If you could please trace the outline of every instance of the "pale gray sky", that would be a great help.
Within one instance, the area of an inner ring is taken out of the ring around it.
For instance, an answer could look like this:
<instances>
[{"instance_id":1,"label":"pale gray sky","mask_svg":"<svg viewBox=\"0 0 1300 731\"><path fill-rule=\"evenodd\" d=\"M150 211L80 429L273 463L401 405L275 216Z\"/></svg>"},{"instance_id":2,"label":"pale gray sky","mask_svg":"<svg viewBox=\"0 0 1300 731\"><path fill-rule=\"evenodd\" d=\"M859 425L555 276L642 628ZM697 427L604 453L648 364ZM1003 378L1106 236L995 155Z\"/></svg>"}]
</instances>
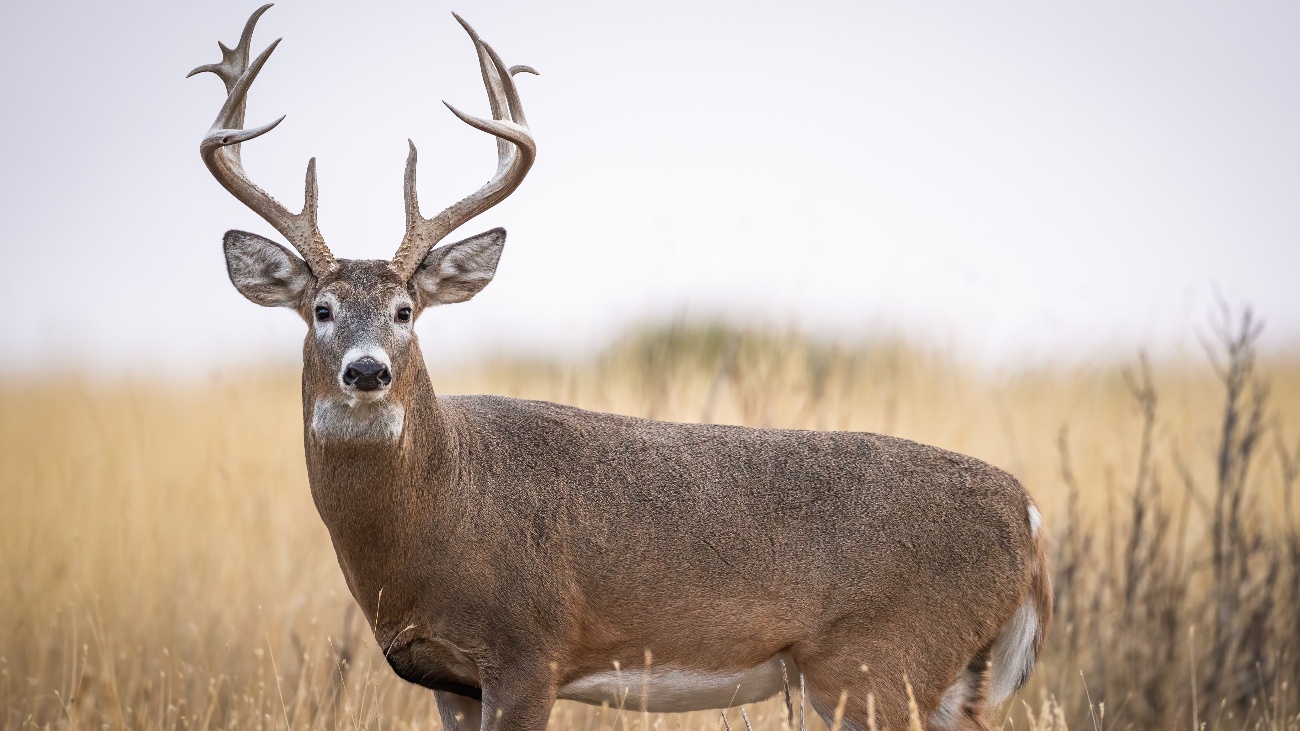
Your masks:
<instances>
[{"instance_id":1,"label":"pale gray sky","mask_svg":"<svg viewBox=\"0 0 1300 731\"><path fill-rule=\"evenodd\" d=\"M402 234L401 173L408 136L420 146L422 207L432 211L476 188L495 168L492 141L454 119L439 100L482 115L487 108L470 43L448 11L459 10L511 64L530 63L543 73L519 82L541 155L530 176L511 199L465 227L464 236L501 224L511 233L497 278L474 302L425 313L419 331L431 361L509 348L560 351L597 345L632 320L713 314L853 334L888 326L998 362L1188 344L1220 291L1232 302L1252 302L1268 320L1272 347L1300 347L1300 3L1108 2L1071 3L680 2L356 3L284 0L263 17L253 46L285 38L250 94L249 123L289 115L280 128L244 147L245 164L258 182L296 209L307 158L318 156L324 235L339 257L388 258ZM224 95L216 77L183 78L192 67L218 60L217 39L233 44L256 2L7 3L0 29L3 164L0 168L0 294L6 363L63 364L82 358L112 369L210 366L223 360L296 360L304 326L288 311L265 311L242 299L226 280L219 239L228 227L275 233L210 179L196 150Z\"/></svg>"}]
</instances>

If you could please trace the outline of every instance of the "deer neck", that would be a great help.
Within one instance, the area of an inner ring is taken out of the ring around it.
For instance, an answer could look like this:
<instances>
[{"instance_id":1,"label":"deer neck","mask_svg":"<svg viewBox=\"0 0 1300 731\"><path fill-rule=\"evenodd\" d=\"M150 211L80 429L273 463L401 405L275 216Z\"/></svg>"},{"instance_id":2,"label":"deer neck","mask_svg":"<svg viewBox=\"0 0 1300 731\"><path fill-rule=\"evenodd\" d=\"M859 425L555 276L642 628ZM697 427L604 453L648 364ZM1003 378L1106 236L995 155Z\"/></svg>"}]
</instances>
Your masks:
<instances>
[{"instance_id":1,"label":"deer neck","mask_svg":"<svg viewBox=\"0 0 1300 731\"><path fill-rule=\"evenodd\" d=\"M416 351L401 383L395 383L389 398L389 412L362 413L359 417L399 421L391 439L371 438L394 425L387 423L373 434L357 428L358 439L338 439L339 434L321 426L322 410L332 408L327 400L335 397L326 390L315 394L304 373L304 418L306 459L312 495L321 518L329 530L347 585L373 625L383 591L384 616L400 610L406 588L393 582L410 573L405 570L413 547L441 518L454 469L454 438L433 390L423 360Z\"/></svg>"}]
</instances>

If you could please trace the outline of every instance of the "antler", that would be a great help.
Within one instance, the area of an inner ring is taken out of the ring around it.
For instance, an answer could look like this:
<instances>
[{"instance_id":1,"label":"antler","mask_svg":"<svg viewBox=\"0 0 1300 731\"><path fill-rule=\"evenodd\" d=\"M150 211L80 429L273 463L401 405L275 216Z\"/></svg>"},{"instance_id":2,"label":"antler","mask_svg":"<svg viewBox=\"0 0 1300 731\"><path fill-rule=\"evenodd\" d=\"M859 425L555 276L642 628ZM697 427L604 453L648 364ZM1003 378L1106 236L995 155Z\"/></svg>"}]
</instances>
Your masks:
<instances>
[{"instance_id":1,"label":"antler","mask_svg":"<svg viewBox=\"0 0 1300 731\"><path fill-rule=\"evenodd\" d=\"M243 129L248 89L281 39L277 39L250 63L248 59L253 30L259 18L273 4L266 4L255 11L246 23L238 44L233 50L218 42L223 56L222 62L198 67L186 76L211 71L223 80L228 95L216 119L200 144L201 156L211 173L230 193L273 226L301 253L314 275L319 278L335 270L338 264L324 242L317 224L318 193L314 157L309 161L306 174L303 210L295 215L249 179L242 166L239 144L260 136L275 128L284 118L250 129Z\"/></svg>"},{"instance_id":2,"label":"antler","mask_svg":"<svg viewBox=\"0 0 1300 731\"><path fill-rule=\"evenodd\" d=\"M535 160L536 150L512 76L521 72L538 73L528 66L507 67L496 52L484 41L462 17L452 13L474 42L492 113L492 120L486 120L467 115L444 101L449 110L468 125L497 137L498 167L494 176L476 192L427 219L420 215L416 186L417 150L411 141L406 167L404 189L407 225L406 233L390 265L403 280L409 279L430 250L455 229L508 197L520 184Z\"/></svg>"}]
</instances>

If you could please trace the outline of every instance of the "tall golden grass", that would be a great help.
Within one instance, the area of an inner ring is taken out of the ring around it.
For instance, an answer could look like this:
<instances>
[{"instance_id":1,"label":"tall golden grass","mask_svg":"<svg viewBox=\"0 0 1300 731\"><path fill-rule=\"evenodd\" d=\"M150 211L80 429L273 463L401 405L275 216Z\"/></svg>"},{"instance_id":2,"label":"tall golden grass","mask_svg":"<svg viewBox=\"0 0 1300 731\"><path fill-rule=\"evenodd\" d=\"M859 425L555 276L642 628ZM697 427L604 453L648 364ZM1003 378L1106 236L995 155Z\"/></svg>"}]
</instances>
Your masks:
<instances>
[{"instance_id":1,"label":"tall golden grass","mask_svg":"<svg viewBox=\"0 0 1300 731\"><path fill-rule=\"evenodd\" d=\"M1030 488L1047 518L1057 575L1059 617L1033 680L1010 705L991 714L996 727L1299 729L1300 520L1290 498L1300 467L1300 359L1252 360L1253 350L1224 355L1243 324L1233 321L1214 342L1220 370L1206 358L989 373L946 355L892 341L838 346L792 333L681 325L635 332L594 358L573 362L492 361L432 376L441 392L484 392L565 402L586 408L675 420L886 432L971 454L1012 471ZM440 726L431 694L397 680L381 659L340 578L328 537L310 501L303 462L300 399L296 373L239 370L187 385L161 385L153 379L59 379L0 390L0 718L5 728L247 729L430 728ZM722 728L719 713L661 716L559 703L552 728ZM779 699L745 709L756 729L784 728L784 703ZM1233 364L1248 368L1233 404L1226 402ZM1257 433L1251 431L1254 397L1262 397Z\"/></svg>"}]
</instances>

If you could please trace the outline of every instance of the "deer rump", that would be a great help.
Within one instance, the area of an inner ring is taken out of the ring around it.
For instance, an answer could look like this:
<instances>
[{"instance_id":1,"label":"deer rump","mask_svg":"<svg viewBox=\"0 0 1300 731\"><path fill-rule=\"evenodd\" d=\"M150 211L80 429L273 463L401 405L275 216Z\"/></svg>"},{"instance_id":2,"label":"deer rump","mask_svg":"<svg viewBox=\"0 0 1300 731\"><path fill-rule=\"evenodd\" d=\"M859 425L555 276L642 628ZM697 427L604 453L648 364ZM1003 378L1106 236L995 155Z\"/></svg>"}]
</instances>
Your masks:
<instances>
[{"instance_id":1,"label":"deer rump","mask_svg":"<svg viewBox=\"0 0 1300 731\"><path fill-rule=\"evenodd\" d=\"M1028 495L1012 476L977 459L890 436L661 422L496 396L442 396L436 400L450 428L454 478L429 490L429 500L455 509L422 531L426 542L415 555L442 556L421 580L444 605L447 636L495 636L493 654L511 654L515 643L566 661L572 676L558 679L559 698L662 712L737 706L773 695L806 656L856 657L853 669L901 687L905 678L956 682L977 658L981 672L999 632L1027 605L1037 548ZM445 653L400 646L389 658L400 676L431 688L477 697L475 679L440 669ZM1018 686L1024 667L1007 669Z\"/></svg>"}]
</instances>

